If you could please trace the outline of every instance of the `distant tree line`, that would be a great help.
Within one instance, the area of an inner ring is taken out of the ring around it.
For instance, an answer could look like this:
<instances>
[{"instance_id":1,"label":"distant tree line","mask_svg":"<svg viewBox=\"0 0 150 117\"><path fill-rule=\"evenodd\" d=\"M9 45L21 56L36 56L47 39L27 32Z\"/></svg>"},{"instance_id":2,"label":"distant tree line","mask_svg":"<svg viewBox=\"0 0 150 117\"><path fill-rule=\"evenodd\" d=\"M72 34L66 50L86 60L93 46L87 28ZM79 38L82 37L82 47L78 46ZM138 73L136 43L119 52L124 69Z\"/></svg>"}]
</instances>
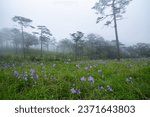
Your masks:
<instances>
[{"instance_id":1,"label":"distant tree line","mask_svg":"<svg viewBox=\"0 0 150 117\"><path fill-rule=\"evenodd\" d=\"M93 34L93 33L86 35L83 33L79 31L70 34L70 39L66 39L68 38L62 39L57 42L55 38L50 38L51 34L49 30L44 27L41 30L41 26L40 28L40 33L36 32L32 33L26 32L24 30L24 47L26 55L29 51L30 53L30 48L41 50L41 55L43 50L44 51L52 52L56 53L61 54L65 57L67 56L68 57L72 56L75 60L87 58L85 59L113 59L117 58L116 40L109 41L104 39L103 37L97 34ZM5 28L0 30L0 52L1 54L4 49L9 49L13 50L17 55L19 51L21 51L23 47L22 32L21 30L15 28L9 29L10 28ZM130 46L126 46L120 42L119 41L120 49L120 56L123 58L131 58L146 57L150 57L150 44L144 43L138 43L134 45ZM43 30L46 30L42 32L41 31Z\"/></svg>"},{"instance_id":2,"label":"distant tree line","mask_svg":"<svg viewBox=\"0 0 150 117\"><path fill-rule=\"evenodd\" d=\"M116 40L109 41L104 39L103 37L97 34L95 34L91 33L86 36L83 37L78 40L78 44L74 38L68 39L66 38L59 41L57 45L58 51L59 52L74 54L76 58L80 58L97 59L113 59L117 58L118 54L117 56L116 41ZM134 45L130 46L126 46L120 42L119 41L120 50L120 54L121 58L131 58L146 57L150 57L150 44L146 43L138 43ZM71 36L72 38L72 35Z\"/></svg>"}]
</instances>

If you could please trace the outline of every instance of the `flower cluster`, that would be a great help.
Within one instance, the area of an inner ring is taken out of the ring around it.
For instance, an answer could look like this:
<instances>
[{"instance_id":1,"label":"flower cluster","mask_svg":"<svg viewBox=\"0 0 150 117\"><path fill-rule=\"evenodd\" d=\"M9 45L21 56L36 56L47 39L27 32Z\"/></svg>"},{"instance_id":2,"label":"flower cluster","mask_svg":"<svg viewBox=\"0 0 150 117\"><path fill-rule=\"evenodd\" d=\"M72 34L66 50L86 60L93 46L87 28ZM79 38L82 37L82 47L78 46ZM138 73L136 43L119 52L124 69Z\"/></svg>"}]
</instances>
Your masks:
<instances>
[{"instance_id":1,"label":"flower cluster","mask_svg":"<svg viewBox=\"0 0 150 117\"><path fill-rule=\"evenodd\" d=\"M106 91L106 90L101 84L99 87L100 90Z\"/></svg>"},{"instance_id":2,"label":"flower cluster","mask_svg":"<svg viewBox=\"0 0 150 117\"><path fill-rule=\"evenodd\" d=\"M41 64L42 70L41 71L44 76L45 79L47 79L47 76L45 66L42 62Z\"/></svg>"},{"instance_id":3,"label":"flower cluster","mask_svg":"<svg viewBox=\"0 0 150 117\"><path fill-rule=\"evenodd\" d=\"M30 69L30 77L36 79L38 79L38 75L36 74L36 70L34 69Z\"/></svg>"},{"instance_id":4,"label":"flower cluster","mask_svg":"<svg viewBox=\"0 0 150 117\"><path fill-rule=\"evenodd\" d=\"M93 68L93 66L89 65L91 66L85 66L84 68L86 71Z\"/></svg>"},{"instance_id":5,"label":"flower cluster","mask_svg":"<svg viewBox=\"0 0 150 117\"><path fill-rule=\"evenodd\" d=\"M43 70L45 67L46 66L42 63L40 64L42 68Z\"/></svg>"},{"instance_id":6,"label":"flower cluster","mask_svg":"<svg viewBox=\"0 0 150 117\"><path fill-rule=\"evenodd\" d=\"M20 75L18 71L14 71L14 74L16 78L20 78Z\"/></svg>"},{"instance_id":7,"label":"flower cluster","mask_svg":"<svg viewBox=\"0 0 150 117\"><path fill-rule=\"evenodd\" d=\"M94 83L95 81L95 79L91 76L89 76L88 79L89 82Z\"/></svg>"},{"instance_id":8,"label":"flower cluster","mask_svg":"<svg viewBox=\"0 0 150 117\"><path fill-rule=\"evenodd\" d=\"M79 79L82 81L86 81L86 78L84 76Z\"/></svg>"},{"instance_id":9,"label":"flower cluster","mask_svg":"<svg viewBox=\"0 0 150 117\"><path fill-rule=\"evenodd\" d=\"M113 89L108 85L107 84L107 89L111 92L113 92Z\"/></svg>"},{"instance_id":10,"label":"flower cluster","mask_svg":"<svg viewBox=\"0 0 150 117\"><path fill-rule=\"evenodd\" d=\"M74 94L80 94L80 92L81 94L80 89L71 88L71 93Z\"/></svg>"},{"instance_id":11,"label":"flower cluster","mask_svg":"<svg viewBox=\"0 0 150 117\"><path fill-rule=\"evenodd\" d=\"M84 68L86 71L89 70L89 69L86 65Z\"/></svg>"},{"instance_id":12,"label":"flower cluster","mask_svg":"<svg viewBox=\"0 0 150 117\"><path fill-rule=\"evenodd\" d=\"M23 78L26 82L27 80L28 75L27 72L24 72L23 74Z\"/></svg>"},{"instance_id":13,"label":"flower cluster","mask_svg":"<svg viewBox=\"0 0 150 117\"><path fill-rule=\"evenodd\" d=\"M111 86L109 85L108 84L106 89L101 85L100 84L99 89L103 91L107 91L107 90L111 92L113 92L113 90Z\"/></svg>"},{"instance_id":14,"label":"flower cluster","mask_svg":"<svg viewBox=\"0 0 150 117\"><path fill-rule=\"evenodd\" d=\"M92 83L96 82L95 81L95 79L91 76L89 76L87 80ZM86 78L84 76L79 79L82 81L86 81Z\"/></svg>"}]
</instances>

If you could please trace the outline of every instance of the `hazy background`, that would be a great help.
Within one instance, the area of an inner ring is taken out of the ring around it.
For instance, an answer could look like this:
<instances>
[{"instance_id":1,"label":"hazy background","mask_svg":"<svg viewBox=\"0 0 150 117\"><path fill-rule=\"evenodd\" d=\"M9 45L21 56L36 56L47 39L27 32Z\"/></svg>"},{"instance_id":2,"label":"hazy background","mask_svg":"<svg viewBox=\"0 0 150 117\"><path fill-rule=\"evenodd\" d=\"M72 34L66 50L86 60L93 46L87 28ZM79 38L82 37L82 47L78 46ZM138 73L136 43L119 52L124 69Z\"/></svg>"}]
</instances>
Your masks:
<instances>
[{"instance_id":1,"label":"hazy background","mask_svg":"<svg viewBox=\"0 0 150 117\"><path fill-rule=\"evenodd\" d=\"M56 38L58 40L68 37L69 39L69 33L72 33L77 31L78 30L84 32L85 34L92 33L97 33L102 36L107 40L113 40L115 39L114 32L113 28L104 26L103 23L96 24L96 20L98 16L96 15L94 10L91 9L94 5L97 0L0 0L0 28L7 27L15 27L16 24L12 22L11 18L14 16L21 16L32 19L33 20L33 24L34 26L39 25L45 25L50 29L52 33ZM149 4L150 4L150 0L133 0L127 8L127 12L124 16L124 20L120 21L119 22L118 24L119 40L125 44L129 45L134 44L140 42L150 43L150 17L149 13L150 9Z\"/></svg>"}]
</instances>

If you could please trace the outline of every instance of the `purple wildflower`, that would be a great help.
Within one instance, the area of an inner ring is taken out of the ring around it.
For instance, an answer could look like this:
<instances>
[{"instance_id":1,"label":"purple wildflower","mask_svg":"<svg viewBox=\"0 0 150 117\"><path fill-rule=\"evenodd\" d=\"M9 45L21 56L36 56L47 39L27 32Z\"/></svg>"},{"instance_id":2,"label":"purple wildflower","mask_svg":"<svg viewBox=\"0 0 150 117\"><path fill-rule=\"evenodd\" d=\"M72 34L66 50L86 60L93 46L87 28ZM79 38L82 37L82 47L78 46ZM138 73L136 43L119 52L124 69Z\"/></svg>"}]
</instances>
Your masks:
<instances>
[{"instance_id":1,"label":"purple wildflower","mask_svg":"<svg viewBox=\"0 0 150 117\"><path fill-rule=\"evenodd\" d=\"M76 91L73 87L71 90L72 95L73 94L77 93L76 92Z\"/></svg>"},{"instance_id":2,"label":"purple wildflower","mask_svg":"<svg viewBox=\"0 0 150 117\"><path fill-rule=\"evenodd\" d=\"M27 76L28 76L27 72L24 72L23 74L23 78L26 82L27 80Z\"/></svg>"},{"instance_id":3,"label":"purple wildflower","mask_svg":"<svg viewBox=\"0 0 150 117\"><path fill-rule=\"evenodd\" d=\"M30 69L30 74L31 78L33 78L38 79L38 75L36 74L36 70L34 69Z\"/></svg>"},{"instance_id":4,"label":"purple wildflower","mask_svg":"<svg viewBox=\"0 0 150 117\"><path fill-rule=\"evenodd\" d=\"M12 64L12 67L15 67L15 64Z\"/></svg>"},{"instance_id":5,"label":"purple wildflower","mask_svg":"<svg viewBox=\"0 0 150 117\"><path fill-rule=\"evenodd\" d=\"M75 93L80 94L81 93L80 90L81 89L75 91L77 92Z\"/></svg>"},{"instance_id":6,"label":"purple wildflower","mask_svg":"<svg viewBox=\"0 0 150 117\"><path fill-rule=\"evenodd\" d=\"M103 86L101 85L100 84L99 89L104 90L105 90Z\"/></svg>"},{"instance_id":7,"label":"purple wildflower","mask_svg":"<svg viewBox=\"0 0 150 117\"><path fill-rule=\"evenodd\" d=\"M34 69L30 69L30 71L31 75L35 74L36 70Z\"/></svg>"},{"instance_id":8,"label":"purple wildflower","mask_svg":"<svg viewBox=\"0 0 150 117\"><path fill-rule=\"evenodd\" d=\"M32 79L36 71L34 70L36 69L30 69L30 75Z\"/></svg>"},{"instance_id":9,"label":"purple wildflower","mask_svg":"<svg viewBox=\"0 0 150 117\"><path fill-rule=\"evenodd\" d=\"M71 91L72 94L80 94L80 92L81 94L80 89L76 89L72 88Z\"/></svg>"},{"instance_id":10,"label":"purple wildflower","mask_svg":"<svg viewBox=\"0 0 150 117\"><path fill-rule=\"evenodd\" d=\"M27 81L27 77L24 77L24 80Z\"/></svg>"},{"instance_id":11,"label":"purple wildflower","mask_svg":"<svg viewBox=\"0 0 150 117\"><path fill-rule=\"evenodd\" d=\"M87 71L89 68L88 67L84 67L85 70Z\"/></svg>"},{"instance_id":12,"label":"purple wildflower","mask_svg":"<svg viewBox=\"0 0 150 117\"><path fill-rule=\"evenodd\" d=\"M37 74L33 77L36 79L38 79L38 75Z\"/></svg>"},{"instance_id":13,"label":"purple wildflower","mask_svg":"<svg viewBox=\"0 0 150 117\"><path fill-rule=\"evenodd\" d=\"M107 84L107 89L111 92L113 92L113 89L108 85Z\"/></svg>"},{"instance_id":14,"label":"purple wildflower","mask_svg":"<svg viewBox=\"0 0 150 117\"><path fill-rule=\"evenodd\" d=\"M82 76L80 80L82 81L86 81L85 77L83 75L83 78Z\"/></svg>"},{"instance_id":15,"label":"purple wildflower","mask_svg":"<svg viewBox=\"0 0 150 117\"><path fill-rule=\"evenodd\" d=\"M40 64L42 68L43 70L45 67L46 66L42 63Z\"/></svg>"},{"instance_id":16,"label":"purple wildflower","mask_svg":"<svg viewBox=\"0 0 150 117\"><path fill-rule=\"evenodd\" d=\"M101 84L99 87L100 90L107 91Z\"/></svg>"},{"instance_id":17,"label":"purple wildflower","mask_svg":"<svg viewBox=\"0 0 150 117\"><path fill-rule=\"evenodd\" d=\"M91 76L89 76L88 79L89 82L94 83L94 78Z\"/></svg>"},{"instance_id":18,"label":"purple wildflower","mask_svg":"<svg viewBox=\"0 0 150 117\"><path fill-rule=\"evenodd\" d=\"M15 77L19 79L20 77L19 72L18 71L14 71L14 73Z\"/></svg>"},{"instance_id":19,"label":"purple wildflower","mask_svg":"<svg viewBox=\"0 0 150 117\"><path fill-rule=\"evenodd\" d=\"M42 63L39 65L44 66L44 64Z\"/></svg>"}]
</instances>

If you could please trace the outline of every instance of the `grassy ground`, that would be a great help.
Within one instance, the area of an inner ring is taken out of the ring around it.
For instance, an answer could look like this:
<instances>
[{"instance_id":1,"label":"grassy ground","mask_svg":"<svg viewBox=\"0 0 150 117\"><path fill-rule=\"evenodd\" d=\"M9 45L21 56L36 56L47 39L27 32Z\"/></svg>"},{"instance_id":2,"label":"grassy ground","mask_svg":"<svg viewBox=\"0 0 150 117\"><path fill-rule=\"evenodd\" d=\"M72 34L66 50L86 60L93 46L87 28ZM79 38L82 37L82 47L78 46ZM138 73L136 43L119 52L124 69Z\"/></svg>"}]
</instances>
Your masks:
<instances>
[{"instance_id":1,"label":"grassy ground","mask_svg":"<svg viewBox=\"0 0 150 117\"><path fill-rule=\"evenodd\" d=\"M150 59L131 59L121 60L119 63L115 60L109 60L103 61L105 60L89 61L79 61L75 62L68 60L62 62L58 61L40 61L36 62L30 61L23 61L11 60L7 61L1 58L0 65L0 99L57 99L55 100L68 99L70 100L75 99L80 100L84 99L86 100L93 99L91 100L101 99L105 100L120 99L150 99Z\"/></svg>"}]
</instances>

